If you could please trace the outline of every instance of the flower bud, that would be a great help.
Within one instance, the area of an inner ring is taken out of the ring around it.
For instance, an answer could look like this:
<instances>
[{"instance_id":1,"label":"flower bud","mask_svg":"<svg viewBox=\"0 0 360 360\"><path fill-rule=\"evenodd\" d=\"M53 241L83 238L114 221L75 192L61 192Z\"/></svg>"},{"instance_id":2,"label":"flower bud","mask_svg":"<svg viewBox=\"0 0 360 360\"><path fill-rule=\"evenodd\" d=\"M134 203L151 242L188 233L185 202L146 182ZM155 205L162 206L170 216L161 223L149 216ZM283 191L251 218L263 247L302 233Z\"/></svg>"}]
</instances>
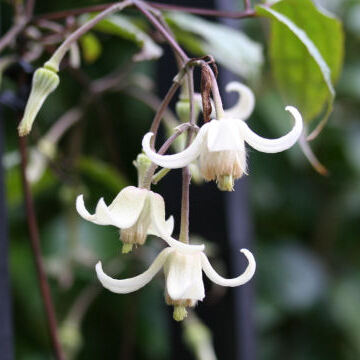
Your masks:
<instances>
[{"instance_id":1,"label":"flower bud","mask_svg":"<svg viewBox=\"0 0 360 360\"><path fill-rule=\"evenodd\" d=\"M147 171L151 165L152 161L148 158L148 156L142 153L139 153L135 161L133 163L136 168L137 168L138 178L138 185L140 188L143 184L143 181L146 175Z\"/></svg>"},{"instance_id":2,"label":"flower bud","mask_svg":"<svg viewBox=\"0 0 360 360\"><path fill-rule=\"evenodd\" d=\"M176 104L175 108L177 116L181 122L185 123L189 121L190 113L190 103L189 99L180 99Z\"/></svg>"},{"instance_id":3,"label":"flower bud","mask_svg":"<svg viewBox=\"0 0 360 360\"><path fill-rule=\"evenodd\" d=\"M51 93L56 89L59 84L59 78L57 74L53 71L43 67L36 70L33 77L32 83L32 87L31 91L25 110L24 115L18 127L19 136L23 136L27 135L31 131L32 125L42 105L50 93Z\"/></svg>"}]
</instances>

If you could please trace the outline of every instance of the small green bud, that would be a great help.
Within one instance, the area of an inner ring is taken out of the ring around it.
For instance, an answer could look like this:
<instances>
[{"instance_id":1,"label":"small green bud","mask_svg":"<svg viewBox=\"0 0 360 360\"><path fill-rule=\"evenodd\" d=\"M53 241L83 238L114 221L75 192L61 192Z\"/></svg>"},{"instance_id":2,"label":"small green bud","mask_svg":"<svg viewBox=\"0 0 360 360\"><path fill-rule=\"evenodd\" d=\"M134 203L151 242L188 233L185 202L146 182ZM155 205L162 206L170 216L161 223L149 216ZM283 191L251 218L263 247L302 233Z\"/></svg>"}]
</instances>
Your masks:
<instances>
[{"instance_id":1,"label":"small green bud","mask_svg":"<svg viewBox=\"0 0 360 360\"><path fill-rule=\"evenodd\" d=\"M147 171L151 165L152 162L151 161L145 154L141 153L139 153L135 161L133 163L136 168L137 168L138 176L138 185L141 186L142 186L144 178L147 172Z\"/></svg>"},{"instance_id":2,"label":"small green bud","mask_svg":"<svg viewBox=\"0 0 360 360\"><path fill-rule=\"evenodd\" d=\"M185 123L189 121L190 115L190 103L189 99L181 99L178 101L177 102L175 107L176 113L181 122Z\"/></svg>"},{"instance_id":3,"label":"small green bud","mask_svg":"<svg viewBox=\"0 0 360 360\"><path fill-rule=\"evenodd\" d=\"M222 175L217 178L217 184L218 188L222 191L234 191L234 180L232 175Z\"/></svg>"},{"instance_id":4,"label":"small green bud","mask_svg":"<svg viewBox=\"0 0 360 360\"><path fill-rule=\"evenodd\" d=\"M181 306L174 306L173 317L175 321L182 321L186 318L188 314L186 308L187 307Z\"/></svg>"},{"instance_id":5,"label":"small green bud","mask_svg":"<svg viewBox=\"0 0 360 360\"><path fill-rule=\"evenodd\" d=\"M133 247L133 244L131 243L123 243L122 249L122 253L125 254L126 254L132 251Z\"/></svg>"},{"instance_id":6,"label":"small green bud","mask_svg":"<svg viewBox=\"0 0 360 360\"><path fill-rule=\"evenodd\" d=\"M51 93L56 89L59 84L59 78L57 74L53 71L45 68L40 68L35 71L32 82L32 87L31 91L25 110L24 115L18 127L19 136L24 136L30 133L33 123L41 107L48 96Z\"/></svg>"}]
</instances>

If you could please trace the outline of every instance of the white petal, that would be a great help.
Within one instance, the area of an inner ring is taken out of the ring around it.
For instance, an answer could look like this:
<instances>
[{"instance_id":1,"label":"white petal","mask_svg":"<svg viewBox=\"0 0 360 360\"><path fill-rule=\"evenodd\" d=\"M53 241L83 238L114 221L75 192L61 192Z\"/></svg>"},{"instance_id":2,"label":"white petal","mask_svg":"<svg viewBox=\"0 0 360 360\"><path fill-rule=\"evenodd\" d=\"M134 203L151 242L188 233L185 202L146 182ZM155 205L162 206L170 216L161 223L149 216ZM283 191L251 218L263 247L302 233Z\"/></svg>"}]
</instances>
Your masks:
<instances>
[{"instance_id":1,"label":"white petal","mask_svg":"<svg viewBox=\"0 0 360 360\"><path fill-rule=\"evenodd\" d=\"M201 254L202 258L202 266L203 270L209 279L215 283L219 285L224 286L233 287L242 285L249 281L253 276L255 272L256 267L256 263L254 258L251 252L246 249L242 249L241 251L247 258L249 263L244 273L239 276L235 278L229 279L224 278L221 276L214 270L205 254L203 253Z\"/></svg>"},{"instance_id":2,"label":"white petal","mask_svg":"<svg viewBox=\"0 0 360 360\"><path fill-rule=\"evenodd\" d=\"M78 196L76 200L76 209L80 216L89 221L97 223L96 222L96 216L95 214L93 215L90 214L85 207L84 202L83 196L82 194Z\"/></svg>"},{"instance_id":3,"label":"white petal","mask_svg":"<svg viewBox=\"0 0 360 360\"><path fill-rule=\"evenodd\" d=\"M163 167L168 168L179 168L183 167L187 165L197 158L201 150L203 139L208 127L208 124L204 124L201 128L191 145L181 152L176 154L170 155L160 155L155 152L151 149L150 142L153 133L147 133L144 137L142 142L142 146L144 151L149 158L156 164Z\"/></svg>"},{"instance_id":4,"label":"white petal","mask_svg":"<svg viewBox=\"0 0 360 360\"><path fill-rule=\"evenodd\" d=\"M138 219L143 208L147 197L149 194L149 190L143 189L137 187L131 186L126 187L120 192L109 206L108 209L110 211L112 218L115 218L118 224L117 226L121 228L126 228L132 226L136 221Z\"/></svg>"},{"instance_id":5,"label":"white petal","mask_svg":"<svg viewBox=\"0 0 360 360\"><path fill-rule=\"evenodd\" d=\"M141 189L131 186L125 188L120 192L109 206L107 206L102 197L99 201L96 208L95 214L91 215L86 209L84 204L83 195L78 196L76 202L76 208L79 214L85 219L99 225L112 225L121 228L127 228L132 226L138 219L144 206L145 201L149 193L149 191L145 189Z\"/></svg>"},{"instance_id":6,"label":"white petal","mask_svg":"<svg viewBox=\"0 0 360 360\"><path fill-rule=\"evenodd\" d=\"M174 220L173 216L171 216L165 221L165 225L166 233L168 233L170 236L173 232L174 226ZM148 234L150 235L154 235L160 237L162 236L158 233L158 232L156 227L152 226L152 224L150 224L150 226L148 230Z\"/></svg>"},{"instance_id":7,"label":"white petal","mask_svg":"<svg viewBox=\"0 0 360 360\"><path fill-rule=\"evenodd\" d=\"M244 141L239 135L237 122L238 124L239 120L229 119L222 119L220 120L213 120L209 123L209 127L207 133L207 144L209 151L215 152L215 151L238 150L244 150Z\"/></svg>"},{"instance_id":8,"label":"white petal","mask_svg":"<svg viewBox=\"0 0 360 360\"><path fill-rule=\"evenodd\" d=\"M233 118L237 119L246 120L250 116L253 111L255 104L255 97L251 89L244 85L238 82L231 82L227 84L226 89L227 92L238 92L239 96L238 102L232 107L226 110L225 111L225 118Z\"/></svg>"},{"instance_id":9,"label":"white petal","mask_svg":"<svg viewBox=\"0 0 360 360\"><path fill-rule=\"evenodd\" d=\"M171 255L168 256L164 269L166 276L166 286L168 294L172 300L186 300L184 299L203 300L205 293L202 277L201 252L193 254L184 254L175 250Z\"/></svg>"},{"instance_id":10,"label":"white petal","mask_svg":"<svg viewBox=\"0 0 360 360\"><path fill-rule=\"evenodd\" d=\"M131 278L119 280L111 278L103 272L101 261L96 264L96 269L97 277L104 287L111 291L115 293L119 293L123 294L135 291L144 286L155 276L164 264L168 256L174 250L170 248L166 248L159 254L149 268L143 273L137 276Z\"/></svg>"},{"instance_id":11,"label":"white petal","mask_svg":"<svg viewBox=\"0 0 360 360\"><path fill-rule=\"evenodd\" d=\"M151 225L152 231L168 243L168 245L176 249L185 253L188 253L196 251L201 251L205 249L204 245L191 245L183 243L171 237L171 235L168 231L168 226L164 220L165 212L163 198L158 194L151 192L151 213L152 221Z\"/></svg>"},{"instance_id":12,"label":"white petal","mask_svg":"<svg viewBox=\"0 0 360 360\"><path fill-rule=\"evenodd\" d=\"M302 132L303 127L303 123L301 115L296 108L288 105L285 109L291 113L295 120L294 128L287 134L277 139L267 139L260 136L256 134L243 122L238 122L238 126L240 127L240 132L247 143L255 149L262 152L271 153L275 153L283 151L293 146L299 138Z\"/></svg>"}]
</instances>

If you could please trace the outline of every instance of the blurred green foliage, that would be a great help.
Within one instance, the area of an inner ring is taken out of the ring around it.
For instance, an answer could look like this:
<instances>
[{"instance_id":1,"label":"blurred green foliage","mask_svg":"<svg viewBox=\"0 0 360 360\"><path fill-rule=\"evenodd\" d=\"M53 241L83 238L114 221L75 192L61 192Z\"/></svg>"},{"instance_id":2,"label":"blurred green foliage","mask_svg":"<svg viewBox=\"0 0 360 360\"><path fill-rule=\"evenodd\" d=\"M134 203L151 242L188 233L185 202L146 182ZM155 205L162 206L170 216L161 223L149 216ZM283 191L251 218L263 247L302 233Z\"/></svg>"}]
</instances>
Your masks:
<instances>
[{"instance_id":1,"label":"blurred green foliage","mask_svg":"<svg viewBox=\"0 0 360 360\"><path fill-rule=\"evenodd\" d=\"M61 73L61 84L40 113L29 141L32 146L67 109L80 105L84 108L84 116L60 141L58 154L39 181L33 187L44 255L63 339L70 359L170 359L169 311L164 303L162 279L154 281L137 293L118 296L102 290L95 279L94 265L99 260L106 262L114 276L125 277L134 275L146 268L159 250L159 243L149 240L149 245L128 256L121 256L117 230L88 223L79 218L74 207L75 196L82 192L93 207L102 195L108 203L126 184L137 182L132 161L140 150L141 138L148 129L153 113L149 107L126 91L129 86L156 93L154 62L133 63L132 58L139 50L137 41L114 36L100 27L82 39L83 62L81 70L64 69ZM260 360L284 359L299 360L351 360L359 358L360 316L358 310L360 295L360 145L359 105L360 93L360 3L354 0L325 1L321 2L343 21L346 38L344 69L339 81L333 115L323 132L312 144L331 174L326 178L315 173L297 147L285 153L273 156L249 151L251 204L254 221L258 270L256 278L257 299L255 308L258 334L258 356ZM51 353L25 223L19 167L15 162L7 167L6 180L11 242L11 267L14 307L17 360L50 359ZM290 60L276 64L277 70L265 64L260 72L261 57L258 52L250 70L258 75L256 111L249 121L250 126L263 135L274 137L288 130L288 120L280 94L290 88L288 95L301 96L306 92L310 115L314 116L320 111L329 94L313 59L296 58L293 65ZM316 45L332 71L332 81L337 78L342 57L341 46L332 51L334 37L339 37L338 22L331 18L331 28L318 26L324 18L310 9L310 1L303 1L309 11L304 16L309 37ZM218 51L221 58L226 43L212 42L198 29L227 35L226 31L204 20L190 24L192 17L176 15L170 22L183 45L198 55L203 51ZM254 18L243 22L242 33L233 32L231 36L239 41L246 34L257 41L256 48L269 47L271 56L281 51L286 43L297 53L303 44L294 43L294 36L279 26L268 44L262 34L268 20ZM89 83L115 71L123 75L118 87L88 100L91 95ZM12 111L6 110L6 150L9 154L17 149L16 117ZM69 0L59 3L37 2L36 10L38 14L73 7L73 2ZM237 53L241 49L235 49L222 65L239 69ZM131 20L150 35L154 36L142 19L131 16ZM276 71L281 71L286 87L276 88ZM4 76L3 89L15 88L16 84ZM9 26L11 10L4 6L3 17ZM300 76L304 87L295 88L297 83L289 81ZM282 4L289 5L297 2L284 0L274 8L280 12ZM76 3L77 7L99 3L83 0ZM296 21L287 8L283 11L301 28L303 24ZM38 65L47 59L45 55L33 65ZM315 90L310 79L319 82ZM210 302L200 306L215 307Z\"/></svg>"}]
</instances>

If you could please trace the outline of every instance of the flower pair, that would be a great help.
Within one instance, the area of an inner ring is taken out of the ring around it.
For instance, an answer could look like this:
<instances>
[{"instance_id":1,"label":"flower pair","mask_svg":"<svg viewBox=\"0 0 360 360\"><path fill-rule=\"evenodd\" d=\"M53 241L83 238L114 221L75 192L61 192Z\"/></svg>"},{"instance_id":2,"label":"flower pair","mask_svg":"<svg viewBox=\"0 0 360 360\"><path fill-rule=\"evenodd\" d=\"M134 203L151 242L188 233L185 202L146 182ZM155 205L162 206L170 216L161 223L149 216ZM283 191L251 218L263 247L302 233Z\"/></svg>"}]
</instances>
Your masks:
<instances>
[{"instance_id":1,"label":"flower pair","mask_svg":"<svg viewBox=\"0 0 360 360\"><path fill-rule=\"evenodd\" d=\"M202 301L205 295L202 273L203 270L208 278L219 285L232 287L242 285L251 279L255 271L256 265L253 255L246 249L241 250L247 258L249 263L247 268L243 274L233 279L225 279L214 270L204 252L204 245L190 245L178 241L171 236L174 226L172 216L166 222L164 200L160 195L148 190L131 186L124 188L108 207L102 198L98 203L94 214L90 214L85 207L82 195L78 196L76 206L78 213L85 219L99 225L112 225L121 229L120 233L126 252L135 244L142 245L145 241L147 235L152 234L160 237L166 241L169 246L160 252L149 268L142 274L132 278L119 280L110 277L104 273L100 262L95 266L98 278L104 287L115 293L127 293L135 291L147 284L163 267L166 281L166 289L165 294L167 304L174 306L174 320L182 320L186 315L186 307L195 306L198 301Z\"/></svg>"},{"instance_id":2,"label":"flower pair","mask_svg":"<svg viewBox=\"0 0 360 360\"><path fill-rule=\"evenodd\" d=\"M173 155L159 155L151 148L151 140L153 133L149 132L144 136L142 144L144 151L153 162L165 168L178 168L185 167L198 158L201 173L206 181L215 180L221 190L233 191L234 180L247 173L245 142L258 151L269 153L275 153L283 151L293 146L302 134L303 124L301 115L295 107L289 106L285 108L294 117L295 123L291 131L278 139L269 139L261 137L252 131L245 122L254 109L255 99L251 90L244 85L236 82L232 82L227 85L226 90L238 92L239 100L235 106L225 111L223 116L204 124L201 128L191 145L181 152Z\"/></svg>"}]
</instances>

